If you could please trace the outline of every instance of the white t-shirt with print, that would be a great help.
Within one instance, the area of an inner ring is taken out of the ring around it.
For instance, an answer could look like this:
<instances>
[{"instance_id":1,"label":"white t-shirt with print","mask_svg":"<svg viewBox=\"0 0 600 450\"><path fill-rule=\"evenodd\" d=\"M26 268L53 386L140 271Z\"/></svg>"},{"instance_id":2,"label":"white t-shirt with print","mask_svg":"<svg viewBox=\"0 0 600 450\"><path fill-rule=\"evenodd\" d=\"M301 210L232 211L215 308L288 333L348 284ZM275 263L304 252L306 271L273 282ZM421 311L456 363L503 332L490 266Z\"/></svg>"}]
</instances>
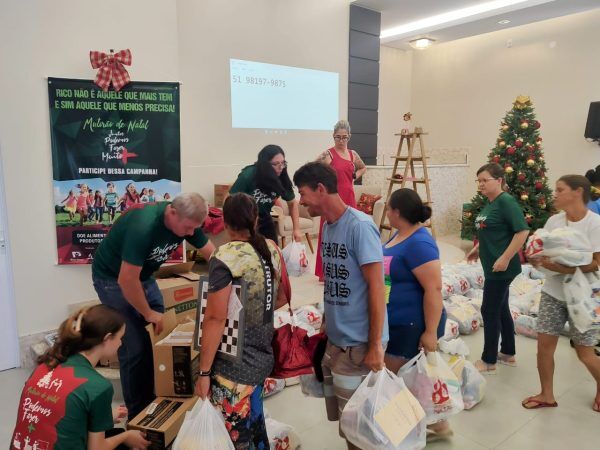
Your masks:
<instances>
[{"instance_id":1,"label":"white t-shirt with print","mask_svg":"<svg viewBox=\"0 0 600 450\"><path fill-rule=\"evenodd\" d=\"M591 243L593 252L600 252L600 215L588 211L585 217L577 222L567 221L565 211L561 212L549 218L544 227L545 230L550 231L567 226L576 229L587 237ZM542 290L553 297L564 300L563 284L564 274L557 274L553 276L547 276Z\"/></svg>"}]
</instances>

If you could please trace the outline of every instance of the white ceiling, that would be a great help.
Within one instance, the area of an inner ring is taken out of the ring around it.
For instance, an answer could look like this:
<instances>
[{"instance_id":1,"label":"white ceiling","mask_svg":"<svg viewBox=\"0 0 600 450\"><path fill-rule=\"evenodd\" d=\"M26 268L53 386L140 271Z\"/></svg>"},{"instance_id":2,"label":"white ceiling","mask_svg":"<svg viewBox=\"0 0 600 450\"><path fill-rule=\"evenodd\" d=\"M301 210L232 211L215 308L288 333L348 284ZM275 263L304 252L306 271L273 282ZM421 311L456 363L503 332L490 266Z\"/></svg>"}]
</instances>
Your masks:
<instances>
[{"instance_id":1,"label":"white ceiling","mask_svg":"<svg viewBox=\"0 0 600 450\"><path fill-rule=\"evenodd\" d=\"M383 45L407 50L411 48L407 43L414 38L426 36L435 39L437 43L446 42L466 37L492 32L498 30L585 11L600 7L600 0L531 0L523 3L486 13L431 27L399 36L381 39ZM436 15L480 4L486 2L473 0L357 0L351 3L370 9L381 12L381 28L382 32L388 29ZM510 24L502 25L498 24L498 20L510 20Z\"/></svg>"}]
</instances>

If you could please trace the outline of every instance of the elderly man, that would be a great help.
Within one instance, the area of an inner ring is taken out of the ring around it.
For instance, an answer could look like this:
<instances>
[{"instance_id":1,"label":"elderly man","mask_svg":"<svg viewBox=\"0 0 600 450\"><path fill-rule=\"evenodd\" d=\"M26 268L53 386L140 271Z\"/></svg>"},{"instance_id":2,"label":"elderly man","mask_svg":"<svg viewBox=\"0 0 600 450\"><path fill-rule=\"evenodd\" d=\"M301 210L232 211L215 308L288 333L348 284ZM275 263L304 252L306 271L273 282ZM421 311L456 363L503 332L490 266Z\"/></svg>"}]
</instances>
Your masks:
<instances>
[{"instance_id":1,"label":"elderly man","mask_svg":"<svg viewBox=\"0 0 600 450\"><path fill-rule=\"evenodd\" d=\"M144 326L152 322L156 335L162 331L164 306L162 295L152 275L184 239L199 249L203 257L208 260L214 249L213 244L209 241L200 228L207 214L206 201L198 193L185 193L178 196L171 202L159 202L130 210L117 220L96 251L92 267L92 276L95 289L101 302L116 309L126 317L126 331L118 354L122 387L129 418L133 418L154 399L153 361L151 343Z\"/></svg>"}]
</instances>

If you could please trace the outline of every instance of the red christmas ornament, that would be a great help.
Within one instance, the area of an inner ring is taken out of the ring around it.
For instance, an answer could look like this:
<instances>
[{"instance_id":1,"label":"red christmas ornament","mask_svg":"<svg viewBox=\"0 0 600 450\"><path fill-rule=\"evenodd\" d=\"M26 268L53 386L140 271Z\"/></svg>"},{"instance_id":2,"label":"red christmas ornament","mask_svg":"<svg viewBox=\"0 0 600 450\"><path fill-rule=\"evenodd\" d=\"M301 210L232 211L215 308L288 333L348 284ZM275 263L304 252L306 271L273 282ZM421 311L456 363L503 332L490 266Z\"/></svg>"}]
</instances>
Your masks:
<instances>
[{"instance_id":1,"label":"red christmas ornament","mask_svg":"<svg viewBox=\"0 0 600 450\"><path fill-rule=\"evenodd\" d=\"M515 154L516 150L515 147L509 146L506 150L508 154L512 155Z\"/></svg>"},{"instance_id":2,"label":"red christmas ornament","mask_svg":"<svg viewBox=\"0 0 600 450\"><path fill-rule=\"evenodd\" d=\"M526 147L527 150L530 151L530 152L534 150L534 149L533 145L529 144L527 144Z\"/></svg>"},{"instance_id":3,"label":"red christmas ornament","mask_svg":"<svg viewBox=\"0 0 600 450\"><path fill-rule=\"evenodd\" d=\"M538 180L535 184L535 186L536 190L541 191L543 187L543 183L539 181Z\"/></svg>"},{"instance_id":4,"label":"red christmas ornament","mask_svg":"<svg viewBox=\"0 0 600 450\"><path fill-rule=\"evenodd\" d=\"M493 162L498 163L500 162L500 156L496 155L492 158L492 160Z\"/></svg>"},{"instance_id":5,"label":"red christmas ornament","mask_svg":"<svg viewBox=\"0 0 600 450\"><path fill-rule=\"evenodd\" d=\"M520 182L521 182L525 181L526 177L525 173L519 172L517 177Z\"/></svg>"},{"instance_id":6,"label":"red christmas ornament","mask_svg":"<svg viewBox=\"0 0 600 450\"><path fill-rule=\"evenodd\" d=\"M523 141L521 139L517 139L515 143L515 145L517 148L521 148L523 145Z\"/></svg>"},{"instance_id":7,"label":"red christmas ornament","mask_svg":"<svg viewBox=\"0 0 600 450\"><path fill-rule=\"evenodd\" d=\"M541 123L540 122L536 120L534 124L534 128L537 129L539 129L541 127Z\"/></svg>"},{"instance_id":8,"label":"red christmas ornament","mask_svg":"<svg viewBox=\"0 0 600 450\"><path fill-rule=\"evenodd\" d=\"M540 142L544 140L542 138L538 136L536 140L536 142Z\"/></svg>"}]
</instances>

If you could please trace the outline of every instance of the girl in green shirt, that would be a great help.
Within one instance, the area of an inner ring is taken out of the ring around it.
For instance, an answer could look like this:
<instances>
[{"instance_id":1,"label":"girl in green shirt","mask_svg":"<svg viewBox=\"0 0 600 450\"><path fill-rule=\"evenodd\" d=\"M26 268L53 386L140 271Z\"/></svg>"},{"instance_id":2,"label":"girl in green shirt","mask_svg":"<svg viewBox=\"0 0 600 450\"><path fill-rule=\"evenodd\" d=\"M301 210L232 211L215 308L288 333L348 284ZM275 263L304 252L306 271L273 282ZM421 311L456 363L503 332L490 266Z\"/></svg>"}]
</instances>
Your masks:
<instances>
[{"instance_id":1,"label":"girl in green shirt","mask_svg":"<svg viewBox=\"0 0 600 450\"><path fill-rule=\"evenodd\" d=\"M33 448L48 450L111 450L122 446L140 449L144 449L150 444L141 431L125 431L115 435L114 425L128 415L126 408L120 407L113 411L111 405L113 394L112 384L94 369L99 360L114 356L120 346L125 329L124 319L118 312L108 306L99 305L80 309L61 324L55 345L37 360L40 364L27 381L23 389L17 415L17 420L10 445L11 450ZM106 432L114 436L107 437Z\"/></svg>"}]
</instances>

